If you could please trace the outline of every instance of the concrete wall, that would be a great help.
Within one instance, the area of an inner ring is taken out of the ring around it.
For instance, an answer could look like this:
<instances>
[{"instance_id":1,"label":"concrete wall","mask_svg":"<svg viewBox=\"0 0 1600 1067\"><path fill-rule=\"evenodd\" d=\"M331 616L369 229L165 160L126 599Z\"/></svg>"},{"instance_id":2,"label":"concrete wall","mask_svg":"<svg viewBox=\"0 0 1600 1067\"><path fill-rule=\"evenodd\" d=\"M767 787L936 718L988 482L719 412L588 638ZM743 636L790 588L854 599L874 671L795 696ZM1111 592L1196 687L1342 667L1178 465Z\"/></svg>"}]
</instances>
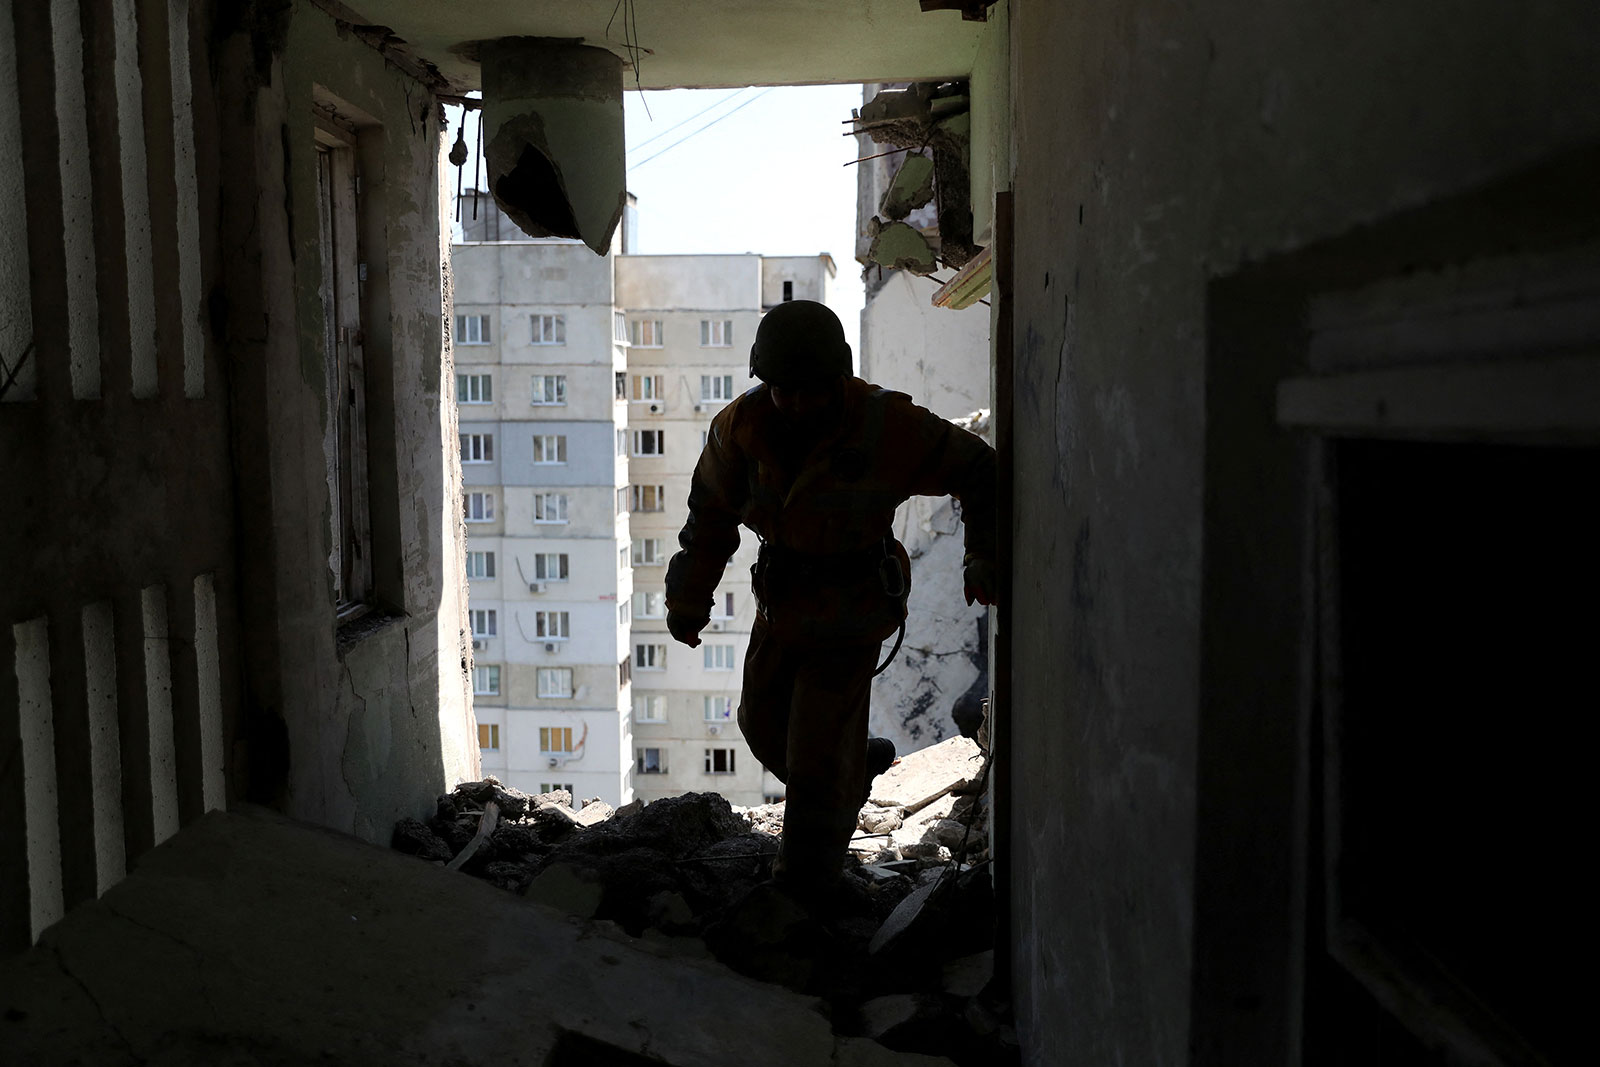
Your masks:
<instances>
[{"instance_id":1,"label":"concrete wall","mask_svg":"<svg viewBox=\"0 0 1600 1067\"><path fill-rule=\"evenodd\" d=\"M657 310L749 309L759 307L761 299L761 257L753 254L680 256L630 255L620 260L616 277L618 306L634 311Z\"/></svg>"},{"instance_id":2,"label":"concrete wall","mask_svg":"<svg viewBox=\"0 0 1600 1067\"><path fill-rule=\"evenodd\" d=\"M1011 4L1015 167L1014 680L1013 978L1028 1063L1297 1063L1303 937L1298 819L1297 663L1271 632L1297 633L1306 609L1298 595L1304 483L1298 443L1274 423L1274 382L1294 364L1254 345L1218 349L1209 333L1224 313L1242 324L1284 318L1292 353L1304 297L1285 257L1343 235L1391 234L1377 262L1397 274L1420 256L1483 254L1506 210L1539 210L1534 198L1498 200L1453 221L1448 251L1410 242L1396 219L1600 142L1593 5L1582 0L1517 6L1190 5L1137 1L1116 7ZM1243 305L1212 302L1250 263L1266 280ZM1240 492L1261 514L1212 525L1213 503ZM1230 639L1266 628L1259 646ZM1210 573L1210 556L1237 563Z\"/></svg>"},{"instance_id":3,"label":"concrete wall","mask_svg":"<svg viewBox=\"0 0 1600 1067\"><path fill-rule=\"evenodd\" d=\"M990 406L989 309L979 304L960 311L933 307L931 298L939 283L904 271L887 272L882 285L875 290L862 312L861 376L881 386L908 393L918 403L947 418L961 417Z\"/></svg>"},{"instance_id":4,"label":"concrete wall","mask_svg":"<svg viewBox=\"0 0 1600 1067\"><path fill-rule=\"evenodd\" d=\"M246 624L259 634L245 644L247 676L260 743L286 745L287 769L275 789L253 781L252 792L275 799L291 814L385 841L396 818L426 810L433 794L476 772L466 668L454 418L448 417L454 379L444 345L445 294L439 267L445 248L437 123L426 93L312 6L297 7L286 28L285 51L223 121L240 129L232 177L261 182L260 201L237 204L235 249L261 274L261 319L251 321L249 307L230 308L230 340L245 340L238 358L256 363L234 380L243 449L251 453L240 550L247 586L262 597L246 604ZM375 600L396 616L391 624L358 640L336 641L327 553L331 537L326 467L319 447L331 412L325 395L313 114L330 108L353 125L362 183L358 203L361 250L367 272L363 294Z\"/></svg>"}]
</instances>

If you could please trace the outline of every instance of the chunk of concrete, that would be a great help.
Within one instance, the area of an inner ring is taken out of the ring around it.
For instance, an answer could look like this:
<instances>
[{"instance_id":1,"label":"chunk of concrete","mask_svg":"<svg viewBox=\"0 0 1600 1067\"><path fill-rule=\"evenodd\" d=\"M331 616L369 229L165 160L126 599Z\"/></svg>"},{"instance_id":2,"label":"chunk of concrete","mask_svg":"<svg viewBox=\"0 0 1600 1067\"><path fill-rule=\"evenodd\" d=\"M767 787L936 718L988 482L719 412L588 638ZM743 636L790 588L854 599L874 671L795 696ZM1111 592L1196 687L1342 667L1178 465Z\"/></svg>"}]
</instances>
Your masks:
<instances>
[{"instance_id":1,"label":"chunk of concrete","mask_svg":"<svg viewBox=\"0 0 1600 1067\"><path fill-rule=\"evenodd\" d=\"M905 270L920 275L932 274L937 268L937 258L928 239L915 228L904 222L882 223L875 219L868 227L872 237L868 255L869 260L887 269Z\"/></svg>"},{"instance_id":2,"label":"chunk of concrete","mask_svg":"<svg viewBox=\"0 0 1600 1067\"><path fill-rule=\"evenodd\" d=\"M908 154L886 190L880 203L880 213L886 218L897 221L905 219L912 210L929 202L933 197L934 162L931 157L919 154Z\"/></svg>"},{"instance_id":3,"label":"chunk of concrete","mask_svg":"<svg viewBox=\"0 0 1600 1067\"><path fill-rule=\"evenodd\" d=\"M920 1011L919 999L911 994L901 993L877 997L862 1004L859 1009L864 1034L879 1039L894 1029L915 1019Z\"/></svg>"},{"instance_id":4,"label":"chunk of concrete","mask_svg":"<svg viewBox=\"0 0 1600 1067\"><path fill-rule=\"evenodd\" d=\"M596 797L585 802L583 807L577 814L576 822L581 825L587 827L593 826L612 818L614 810L610 805Z\"/></svg>"},{"instance_id":5,"label":"chunk of concrete","mask_svg":"<svg viewBox=\"0 0 1600 1067\"><path fill-rule=\"evenodd\" d=\"M904 821L902 813L896 808L881 808L869 805L863 808L858 820L859 829L870 834L888 833L900 827Z\"/></svg>"},{"instance_id":6,"label":"chunk of concrete","mask_svg":"<svg viewBox=\"0 0 1600 1067\"><path fill-rule=\"evenodd\" d=\"M914 813L947 794L977 774L981 768L979 748L973 740L958 736L904 756L897 764L875 779L871 789L870 802L880 807L898 807Z\"/></svg>"}]
</instances>

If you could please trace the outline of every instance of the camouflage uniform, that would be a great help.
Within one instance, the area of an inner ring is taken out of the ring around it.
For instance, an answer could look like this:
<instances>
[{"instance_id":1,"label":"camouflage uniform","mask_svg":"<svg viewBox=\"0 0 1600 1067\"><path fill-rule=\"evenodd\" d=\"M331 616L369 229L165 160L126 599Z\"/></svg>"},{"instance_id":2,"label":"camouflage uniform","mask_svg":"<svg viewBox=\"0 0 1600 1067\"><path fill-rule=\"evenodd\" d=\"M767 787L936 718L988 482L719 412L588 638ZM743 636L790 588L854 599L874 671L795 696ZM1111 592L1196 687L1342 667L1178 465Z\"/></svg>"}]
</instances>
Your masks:
<instances>
[{"instance_id":1,"label":"camouflage uniform","mask_svg":"<svg viewBox=\"0 0 1600 1067\"><path fill-rule=\"evenodd\" d=\"M995 456L986 442L912 402L909 396L847 378L840 412L803 455L783 447L795 434L773 405L767 385L756 386L715 417L689 491L689 515L666 577L668 611L691 619L706 618L725 565L738 546L740 523L753 529L764 543L753 573L758 610L745 663L739 725L755 756L787 786L784 842L774 873L796 881L826 881L837 875L866 792L865 750L870 683L883 640L895 634L905 617L909 570L906 552L890 533L895 507L912 495L955 496L962 505L968 558L993 559Z\"/></svg>"}]
</instances>

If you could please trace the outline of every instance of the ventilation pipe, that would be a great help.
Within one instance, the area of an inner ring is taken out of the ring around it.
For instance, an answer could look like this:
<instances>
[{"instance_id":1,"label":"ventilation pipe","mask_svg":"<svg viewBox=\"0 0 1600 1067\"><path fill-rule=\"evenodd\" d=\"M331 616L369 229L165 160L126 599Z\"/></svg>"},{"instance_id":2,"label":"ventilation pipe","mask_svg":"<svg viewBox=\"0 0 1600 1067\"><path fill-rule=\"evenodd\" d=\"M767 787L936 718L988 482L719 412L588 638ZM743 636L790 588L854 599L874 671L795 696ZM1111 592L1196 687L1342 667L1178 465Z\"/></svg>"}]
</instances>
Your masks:
<instances>
[{"instance_id":1,"label":"ventilation pipe","mask_svg":"<svg viewBox=\"0 0 1600 1067\"><path fill-rule=\"evenodd\" d=\"M529 236L577 238L603 256L622 217L626 199L625 186L622 59L612 52L566 39L512 36L480 44L486 160L490 190L501 211Z\"/></svg>"}]
</instances>

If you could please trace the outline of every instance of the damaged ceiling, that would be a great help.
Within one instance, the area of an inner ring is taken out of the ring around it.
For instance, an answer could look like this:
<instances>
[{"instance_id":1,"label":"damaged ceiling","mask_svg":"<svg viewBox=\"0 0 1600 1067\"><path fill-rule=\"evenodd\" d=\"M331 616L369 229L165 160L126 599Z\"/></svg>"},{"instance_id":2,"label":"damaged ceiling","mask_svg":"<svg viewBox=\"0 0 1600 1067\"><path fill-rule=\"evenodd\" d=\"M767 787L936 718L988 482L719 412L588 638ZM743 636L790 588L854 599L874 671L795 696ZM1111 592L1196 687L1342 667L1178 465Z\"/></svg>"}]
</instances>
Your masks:
<instances>
[{"instance_id":1,"label":"damaged ceiling","mask_svg":"<svg viewBox=\"0 0 1600 1067\"><path fill-rule=\"evenodd\" d=\"M511 36L563 37L611 49L630 61L637 43L638 67L626 70L628 83L645 89L928 80L968 76L983 24L964 20L958 10L922 12L915 0L573 0L487 3L475 0L313 0L333 16L356 27L385 28L382 41L437 71L450 91L463 92L481 88L476 43Z\"/></svg>"}]
</instances>

